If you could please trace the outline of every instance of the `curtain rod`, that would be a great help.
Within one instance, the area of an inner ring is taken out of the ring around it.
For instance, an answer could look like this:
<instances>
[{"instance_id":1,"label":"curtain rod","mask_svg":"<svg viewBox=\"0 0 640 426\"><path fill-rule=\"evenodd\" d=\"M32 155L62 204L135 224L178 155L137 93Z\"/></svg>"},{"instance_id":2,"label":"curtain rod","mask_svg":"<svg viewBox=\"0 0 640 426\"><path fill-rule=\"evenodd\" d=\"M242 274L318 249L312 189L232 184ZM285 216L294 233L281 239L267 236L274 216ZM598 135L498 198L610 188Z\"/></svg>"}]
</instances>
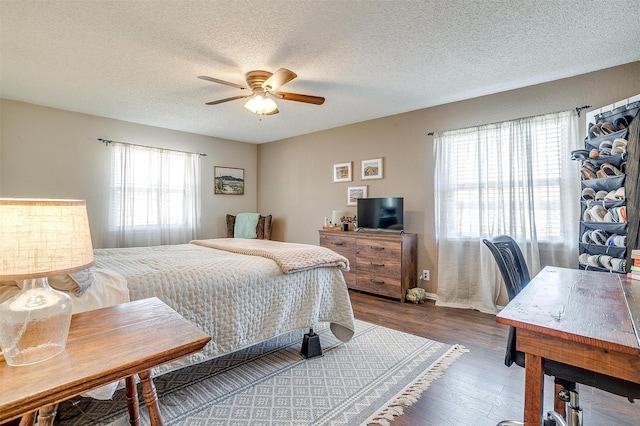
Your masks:
<instances>
[{"instance_id":1,"label":"curtain rod","mask_svg":"<svg viewBox=\"0 0 640 426\"><path fill-rule=\"evenodd\" d=\"M136 146L155 149L160 149L164 150L190 154L197 154L200 156L207 156L207 154L205 153L196 153L184 151L175 150L162 148L155 147L144 145L134 144L118 141L111 140L100 138L97 139L97 140L104 143L107 147L110 143L114 143L114 142L123 144Z\"/></svg>"},{"instance_id":2,"label":"curtain rod","mask_svg":"<svg viewBox=\"0 0 640 426\"><path fill-rule=\"evenodd\" d=\"M576 107L575 109L577 113L578 117L580 117L580 114L582 110L587 109L592 107L589 105L585 105L581 107ZM426 134L429 136L433 136L435 132L430 132ZM512 120L535 117L533 116L529 117L523 117L515 119ZM547 115L545 114L539 114L542 115ZM495 124L497 123L493 123L491 124Z\"/></svg>"}]
</instances>

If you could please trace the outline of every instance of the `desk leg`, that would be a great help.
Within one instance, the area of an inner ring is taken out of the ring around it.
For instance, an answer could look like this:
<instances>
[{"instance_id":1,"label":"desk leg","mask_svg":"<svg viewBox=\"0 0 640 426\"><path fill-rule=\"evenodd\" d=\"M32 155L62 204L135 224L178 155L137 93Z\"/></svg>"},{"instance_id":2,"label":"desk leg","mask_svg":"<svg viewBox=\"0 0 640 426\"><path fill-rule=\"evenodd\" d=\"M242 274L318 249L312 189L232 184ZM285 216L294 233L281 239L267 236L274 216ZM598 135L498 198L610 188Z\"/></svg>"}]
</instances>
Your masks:
<instances>
[{"instance_id":1,"label":"desk leg","mask_svg":"<svg viewBox=\"0 0 640 426\"><path fill-rule=\"evenodd\" d=\"M150 422L152 426L163 426L164 424L162 417L159 410L158 400L156 390L150 374L150 369L142 372L138 373L142 387L143 396L149 415Z\"/></svg>"},{"instance_id":2,"label":"desk leg","mask_svg":"<svg viewBox=\"0 0 640 426\"><path fill-rule=\"evenodd\" d=\"M137 388L134 376L130 376L125 378L126 399L129 416L129 424L132 426L140 426L139 413L139 408Z\"/></svg>"},{"instance_id":3,"label":"desk leg","mask_svg":"<svg viewBox=\"0 0 640 426\"><path fill-rule=\"evenodd\" d=\"M527 353L525 355L525 393L524 420L525 426L540 426L542 419L543 398L544 384L544 359L538 356Z\"/></svg>"}]
</instances>

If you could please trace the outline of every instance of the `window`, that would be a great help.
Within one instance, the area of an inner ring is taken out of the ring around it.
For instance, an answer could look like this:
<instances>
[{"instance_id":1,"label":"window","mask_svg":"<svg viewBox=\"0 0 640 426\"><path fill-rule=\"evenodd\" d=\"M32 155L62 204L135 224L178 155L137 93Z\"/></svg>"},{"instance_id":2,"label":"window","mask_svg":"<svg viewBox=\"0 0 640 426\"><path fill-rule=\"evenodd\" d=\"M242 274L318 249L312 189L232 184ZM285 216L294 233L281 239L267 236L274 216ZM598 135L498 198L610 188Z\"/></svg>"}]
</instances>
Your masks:
<instances>
[{"instance_id":1,"label":"window","mask_svg":"<svg viewBox=\"0 0 640 426\"><path fill-rule=\"evenodd\" d=\"M509 235L519 243L531 273L539 271L541 263L568 267L577 263L580 188L578 163L570 159L571 151L579 147L577 131L577 118L575 112L563 112L458 130L435 133L435 164L436 233L438 252L438 305L470 308L495 314L502 285L494 260L482 242L483 238L505 234Z\"/></svg>"},{"instance_id":2,"label":"window","mask_svg":"<svg viewBox=\"0 0 640 426\"><path fill-rule=\"evenodd\" d=\"M200 187L199 154L187 153L113 142L111 157L111 188L109 226L109 246L121 247L185 243L197 237L199 230L200 204Z\"/></svg>"},{"instance_id":3,"label":"window","mask_svg":"<svg viewBox=\"0 0 640 426\"><path fill-rule=\"evenodd\" d=\"M522 226L534 229L539 241L551 241L563 238L565 234L563 227L570 226L575 227L578 217L568 223L560 220L564 202L562 198L567 179L577 181L579 175L572 167L567 170L566 163L571 149L567 145L568 124L569 116L562 118L555 114L447 132L437 141L440 158L437 180L439 184L436 190L439 196L448 199L442 205L444 209L441 214L448 219L442 224L446 227L446 235L456 239L477 238L498 233L513 233ZM577 191L567 195L577 204Z\"/></svg>"}]
</instances>

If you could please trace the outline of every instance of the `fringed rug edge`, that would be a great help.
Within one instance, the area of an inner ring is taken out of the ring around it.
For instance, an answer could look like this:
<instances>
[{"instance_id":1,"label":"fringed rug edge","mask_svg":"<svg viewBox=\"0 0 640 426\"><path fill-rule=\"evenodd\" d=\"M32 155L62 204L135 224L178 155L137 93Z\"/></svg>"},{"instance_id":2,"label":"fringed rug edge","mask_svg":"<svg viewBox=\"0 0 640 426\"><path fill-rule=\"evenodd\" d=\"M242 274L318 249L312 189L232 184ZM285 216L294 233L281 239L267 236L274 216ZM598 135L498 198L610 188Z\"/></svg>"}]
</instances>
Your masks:
<instances>
[{"instance_id":1,"label":"fringed rug edge","mask_svg":"<svg viewBox=\"0 0 640 426\"><path fill-rule=\"evenodd\" d=\"M451 366L457 359L465 353L470 351L463 346L455 344L446 352L432 364L419 376L410 383L400 392L389 401L380 409L365 421L361 425L370 425L389 426L395 417L401 416L404 412L404 408L411 406L419 399L423 392L429 388L432 383L443 375L447 368Z\"/></svg>"}]
</instances>

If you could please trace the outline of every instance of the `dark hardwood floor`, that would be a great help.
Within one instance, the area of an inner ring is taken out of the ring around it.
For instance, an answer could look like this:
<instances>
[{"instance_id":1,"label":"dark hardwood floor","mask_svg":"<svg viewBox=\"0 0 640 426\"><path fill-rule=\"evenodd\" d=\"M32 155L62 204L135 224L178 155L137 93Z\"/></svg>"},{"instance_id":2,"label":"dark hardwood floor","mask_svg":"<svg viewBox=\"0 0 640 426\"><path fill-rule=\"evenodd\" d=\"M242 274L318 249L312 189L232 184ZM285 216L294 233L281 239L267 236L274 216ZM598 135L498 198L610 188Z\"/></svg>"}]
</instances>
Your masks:
<instances>
[{"instance_id":1,"label":"dark hardwood floor","mask_svg":"<svg viewBox=\"0 0 640 426\"><path fill-rule=\"evenodd\" d=\"M507 367L503 364L508 327L495 322L495 316L470 310L436 307L433 301L417 305L409 303L404 303L362 293L350 291L354 314L358 319L446 343L463 345L470 351L457 360L446 372L426 390L416 404L406 409L404 415L397 417L392 426L494 426L501 420L523 420L524 381L524 369L517 366ZM584 426L640 426L640 401L631 404L627 399L585 386L579 386ZM553 380L547 377L545 383L545 413L553 408Z\"/></svg>"}]
</instances>

